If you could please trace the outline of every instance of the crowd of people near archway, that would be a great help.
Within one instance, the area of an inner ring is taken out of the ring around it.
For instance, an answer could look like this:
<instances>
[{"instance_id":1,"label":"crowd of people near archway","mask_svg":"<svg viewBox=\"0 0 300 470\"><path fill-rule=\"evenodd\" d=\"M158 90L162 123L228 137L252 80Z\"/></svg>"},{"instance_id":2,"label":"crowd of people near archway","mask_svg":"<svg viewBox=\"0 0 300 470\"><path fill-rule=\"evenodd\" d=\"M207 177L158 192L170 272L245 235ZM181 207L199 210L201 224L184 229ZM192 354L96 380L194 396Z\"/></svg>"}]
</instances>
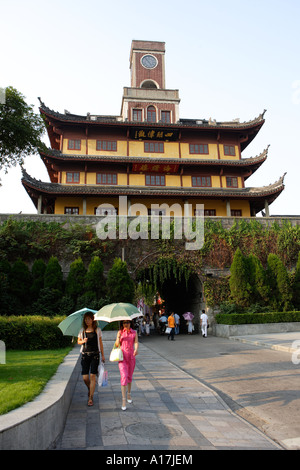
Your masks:
<instances>
[{"instance_id":1,"label":"crowd of people near archway","mask_svg":"<svg viewBox=\"0 0 300 470\"><path fill-rule=\"evenodd\" d=\"M190 335L195 332L195 321L191 318L185 320L184 315L180 315L174 311L170 311L168 315L163 308L153 308L146 306L144 316L136 319L135 325L139 336L150 336L150 334L154 333L162 335L167 335L169 340L174 340L174 337L180 333L186 333ZM200 323L201 333L203 337L207 337L208 319L204 309L202 311L200 317Z\"/></svg>"}]
</instances>

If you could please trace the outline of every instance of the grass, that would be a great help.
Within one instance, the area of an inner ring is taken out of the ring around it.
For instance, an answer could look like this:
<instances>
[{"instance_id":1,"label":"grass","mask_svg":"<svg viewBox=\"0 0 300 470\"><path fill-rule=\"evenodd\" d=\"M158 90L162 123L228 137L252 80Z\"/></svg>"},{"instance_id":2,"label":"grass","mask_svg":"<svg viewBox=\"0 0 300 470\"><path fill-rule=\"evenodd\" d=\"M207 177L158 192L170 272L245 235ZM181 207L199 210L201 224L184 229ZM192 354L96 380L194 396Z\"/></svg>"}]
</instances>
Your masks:
<instances>
[{"instance_id":1,"label":"grass","mask_svg":"<svg viewBox=\"0 0 300 470\"><path fill-rule=\"evenodd\" d=\"M32 400L39 395L49 380L55 373L60 364L72 348L69 347L61 349L53 350L29 351L22 351L16 350L6 351L6 364L0 364L0 415L4 414Z\"/></svg>"}]
</instances>

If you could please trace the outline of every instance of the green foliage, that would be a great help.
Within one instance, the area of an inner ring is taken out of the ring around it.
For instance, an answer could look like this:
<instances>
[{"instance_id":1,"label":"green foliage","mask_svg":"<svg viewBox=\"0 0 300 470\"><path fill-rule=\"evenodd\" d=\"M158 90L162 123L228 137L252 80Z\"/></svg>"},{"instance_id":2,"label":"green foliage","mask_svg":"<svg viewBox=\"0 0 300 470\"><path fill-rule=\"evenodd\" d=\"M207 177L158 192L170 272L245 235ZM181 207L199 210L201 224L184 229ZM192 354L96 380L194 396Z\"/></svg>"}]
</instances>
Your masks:
<instances>
[{"instance_id":1,"label":"green foliage","mask_svg":"<svg viewBox=\"0 0 300 470\"><path fill-rule=\"evenodd\" d=\"M292 296L293 296L288 274L286 269L283 263L279 258L279 257L273 254L269 254L267 263L268 269L269 284L271 291L271 300L273 308L284 311L289 311L292 307Z\"/></svg>"},{"instance_id":2,"label":"green foliage","mask_svg":"<svg viewBox=\"0 0 300 470\"><path fill-rule=\"evenodd\" d=\"M96 299L100 299L104 295L105 289L105 285L103 273L104 269L103 264L101 260L98 256L95 256L90 263L85 278L85 288L86 292L94 294Z\"/></svg>"},{"instance_id":3,"label":"green foliage","mask_svg":"<svg viewBox=\"0 0 300 470\"><path fill-rule=\"evenodd\" d=\"M57 257L52 256L49 261L46 267L44 275L44 287L62 292L63 288L63 275L62 270Z\"/></svg>"},{"instance_id":4,"label":"green foliage","mask_svg":"<svg viewBox=\"0 0 300 470\"><path fill-rule=\"evenodd\" d=\"M146 270L140 270L137 276L138 280L142 283L142 287L146 295L147 293L147 289L154 290L160 289L163 285L165 281L171 278L177 283L184 279L187 286L189 278L193 271L191 265L187 263L182 259L177 259L174 254L164 254L156 259L156 261L149 265Z\"/></svg>"},{"instance_id":5,"label":"green foliage","mask_svg":"<svg viewBox=\"0 0 300 470\"><path fill-rule=\"evenodd\" d=\"M293 300L292 300L294 305L297 310L299 309L300 311L300 253L299 251L298 259L292 285L293 296Z\"/></svg>"},{"instance_id":6,"label":"green foliage","mask_svg":"<svg viewBox=\"0 0 300 470\"><path fill-rule=\"evenodd\" d=\"M9 276L9 282L10 292L12 296L16 302L16 307L19 311L23 311L23 306L28 306L31 300L30 295L30 290L32 281L31 274L27 265L19 258L13 265L10 271Z\"/></svg>"},{"instance_id":7,"label":"green foliage","mask_svg":"<svg viewBox=\"0 0 300 470\"><path fill-rule=\"evenodd\" d=\"M22 94L12 87L7 87L6 92L5 101L2 105L0 102L0 170L3 169L7 170L9 167L14 166L18 163L22 165L25 157L38 152L39 148L45 147L41 140L45 127L44 122L40 115L34 113L33 106L27 105Z\"/></svg>"},{"instance_id":8,"label":"green foliage","mask_svg":"<svg viewBox=\"0 0 300 470\"><path fill-rule=\"evenodd\" d=\"M46 265L44 261L41 259L34 261L31 272L32 276L32 283L31 290L30 288L32 298L36 300L39 297L40 291L44 286L44 277L46 269Z\"/></svg>"},{"instance_id":9,"label":"green foliage","mask_svg":"<svg viewBox=\"0 0 300 470\"><path fill-rule=\"evenodd\" d=\"M211 307L218 306L228 301L228 293L230 292L229 283L229 276L222 278L215 279L217 278L207 278L203 284L205 300L206 300L207 306Z\"/></svg>"},{"instance_id":10,"label":"green foliage","mask_svg":"<svg viewBox=\"0 0 300 470\"><path fill-rule=\"evenodd\" d=\"M132 303L134 296L134 284L128 272L127 267L127 263L122 261L120 258L115 258L114 263L111 269L109 270L106 283L108 296L111 303L118 302L127 302Z\"/></svg>"},{"instance_id":11,"label":"green foliage","mask_svg":"<svg viewBox=\"0 0 300 470\"><path fill-rule=\"evenodd\" d=\"M300 322L300 311L292 311L290 312L254 313L247 313L245 314L237 313L217 314L215 318L218 324L238 325L241 324L259 324L268 323L291 322Z\"/></svg>"},{"instance_id":12,"label":"green foliage","mask_svg":"<svg viewBox=\"0 0 300 470\"><path fill-rule=\"evenodd\" d=\"M72 262L70 266L70 270L67 278L66 287L66 294L75 299L84 293L85 280L86 274L86 269L81 258L79 258Z\"/></svg>"},{"instance_id":13,"label":"green foliage","mask_svg":"<svg viewBox=\"0 0 300 470\"><path fill-rule=\"evenodd\" d=\"M251 281L253 282L253 274L250 269L250 264L239 248L237 248L233 260L231 267L231 274L229 282L231 297L237 305L242 307L246 307L250 305L253 289Z\"/></svg>"},{"instance_id":14,"label":"green foliage","mask_svg":"<svg viewBox=\"0 0 300 470\"><path fill-rule=\"evenodd\" d=\"M52 318L41 316L0 316L0 322L1 340L4 341L7 350L11 349L34 350L62 348L71 345L72 337L64 336L58 327L58 325L65 317L56 317Z\"/></svg>"}]
</instances>

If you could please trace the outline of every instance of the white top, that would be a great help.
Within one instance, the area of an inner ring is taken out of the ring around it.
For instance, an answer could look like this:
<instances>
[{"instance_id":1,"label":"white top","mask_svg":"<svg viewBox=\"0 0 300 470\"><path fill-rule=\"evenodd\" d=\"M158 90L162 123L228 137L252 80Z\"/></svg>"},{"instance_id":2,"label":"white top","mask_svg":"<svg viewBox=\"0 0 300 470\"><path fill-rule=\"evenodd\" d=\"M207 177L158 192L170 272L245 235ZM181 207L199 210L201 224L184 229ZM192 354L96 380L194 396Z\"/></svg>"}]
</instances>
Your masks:
<instances>
[{"instance_id":1,"label":"white top","mask_svg":"<svg viewBox=\"0 0 300 470\"><path fill-rule=\"evenodd\" d=\"M99 352L101 352L100 346L100 342L99 338L102 338L102 332L100 328L98 326L96 330L97 335L98 347ZM82 328L79 333L78 336L82 341L84 337L84 329ZM82 353L84 344L82 344L80 349L80 353L81 351Z\"/></svg>"},{"instance_id":2,"label":"white top","mask_svg":"<svg viewBox=\"0 0 300 470\"><path fill-rule=\"evenodd\" d=\"M208 316L204 313L202 314L201 314L200 318L202 322L203 323L207 323L208 319Z\"/></svg>"}]
</instances>

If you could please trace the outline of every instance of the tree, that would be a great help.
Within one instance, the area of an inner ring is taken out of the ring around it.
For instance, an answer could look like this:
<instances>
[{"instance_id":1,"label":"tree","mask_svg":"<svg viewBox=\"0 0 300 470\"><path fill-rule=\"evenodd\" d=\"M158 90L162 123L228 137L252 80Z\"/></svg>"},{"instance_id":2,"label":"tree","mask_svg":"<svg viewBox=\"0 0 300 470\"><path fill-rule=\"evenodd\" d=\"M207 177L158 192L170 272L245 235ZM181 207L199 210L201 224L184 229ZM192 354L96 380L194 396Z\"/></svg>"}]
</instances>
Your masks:
<instances>
[{"instance_id":1,"label":"tree","mask_svg":"<svg viewBox=\"0 0 300 470\"><path fill-rule=\"evenodd\" d=\"M253 290L252 303L257 303L263 305L268 304L270 295L270 290L268 285L266 272L257 256L251 254L248 258L250 276L250 280Z\"/></svg>"},{"instance_id":2,"label":"tree","mask_svg":"<svg viewBox=\"0 0 300 470\"><path fill-rule=\"evenodd\" d=\"M300 253L299 251L298 259L294 276L293 284L292 288L293 292L293 304L296 310L300 310Z\"/></svg>"},{"instance_id":3,"label":"tree","mask_svg":"<svg viewBox=\"0 0 300 470\"><path fill-rule=\"evenodd\" d=\"M41 140L45 127L43 119L39 115L34 113L32 105L27 105L22 94L12 87L7 87L6 91L4 103L0 104L0 169L6 170L12 166L14 166L18 163L22 165L26 156L37 153L38 149L46 147Z\"/></svg>"},{"instance_id":4,"label":"tree","mask_svg":"<svg viewBox=\"0 0 300 470\"><path fill-rule=\"evenodd\" d=\"M95 294L96 299L99 300L103 296L105 289L105 284L103 274L104 267L102 262L98 256L95 256L90 263L86 274L85 281L85 289L87 293L91 293Z\"/></svg>"},{"instance_id":5,"label":"tree","mask_svg":"<svg viewBox=\"0 0 300 470\"><path fill-rule=\"evenodd\" d=\"M233 260L230 270L231 272L229 283L232 300L240 307L248 307L251 303L251 297L253 290L251 283L251 275L247 258L241 252L240 248L237 248Z\"/></svg>"},{"instance_id":6,"label":"tree","mask_svg":"<svg viewBox=\"0 0 300 470\"><path fill-rule=\"evenodd\" d=\"M288 311L293 309L292 302L292 296L293 298L292 290L287 271L283 263L277 255L270 253L267 260L267 266L269 282L271 290L271 300L273 308L280 311Z\"/></svg>"},{"instance_id":7,"label":"tree","mask_svg":"<svg viewBox=\"0 0 300 470\"><path fill-rule=\"evenodd\" d=\"M11 270L10 263L5 259L0 260L0 315L8 315L13 313L13 299L10 294L9 281L9 277Z\"/></svg>"},{"instance_id":8,"label":"tree","mask_svg":"<svg viewBox=\"0 0 300 470\"><path fill-rule=\"evenodd\" d=\"M34 261L31 271L32 277L32 284L31 291L32 297L33 299L37 299L39 295L41 289L43 288L44 284L44 275L46 270L46 266L45 262L41 259Z\"/></svg>"},{"instance_id":9,"label":"tree","mask_svg":"<svg viewBox=\"0 0 300 470\"><path fill-rule=\"evenodd\" d=\"M22 311L15 312L16 315L26 313L23 308L24 306L28 306L31 300L30 291L32 283L32 279L31 274L27 265L19 258L13 265L9 274L9 281L10 291L13 297L15 297L17 301L16 307Z\"/></svg>"},{"instance_id":10,"label":"tree","mask_svg":"<svg viewBox=\"0 0 300 470\"><path fill-rule=\"evenodd\" d=\"M81 258L78 259L71 263L69 273L67 278L66 287L66 294L75 299L84 293L85 283L86 269Z\"/></svg>"},{"instance_id":11,"label":"tree","mask_svg":"<svg viewBox=\"0 0 300 470\"><path fill-rule=\"evenodd\" d=\"M134 296L134 283L130 277L127 268L127 263L122 261L120 258L116 258L112 267L109 271L106 284L109 298L111 302L127 302L132 303Z\"/></svg>"},{"instance_id":12,"label":"tree","mask_svg":"<svg viewBox=\"0 0 300 470\"><path fill-rule=\"evenodd\" d=\"M44 277L44 287L56 290L62 293L63 289L63 275L61 267L58 261L57 257L52 256L49 261L46 267Z\"/></svg>"}]
</instances>

